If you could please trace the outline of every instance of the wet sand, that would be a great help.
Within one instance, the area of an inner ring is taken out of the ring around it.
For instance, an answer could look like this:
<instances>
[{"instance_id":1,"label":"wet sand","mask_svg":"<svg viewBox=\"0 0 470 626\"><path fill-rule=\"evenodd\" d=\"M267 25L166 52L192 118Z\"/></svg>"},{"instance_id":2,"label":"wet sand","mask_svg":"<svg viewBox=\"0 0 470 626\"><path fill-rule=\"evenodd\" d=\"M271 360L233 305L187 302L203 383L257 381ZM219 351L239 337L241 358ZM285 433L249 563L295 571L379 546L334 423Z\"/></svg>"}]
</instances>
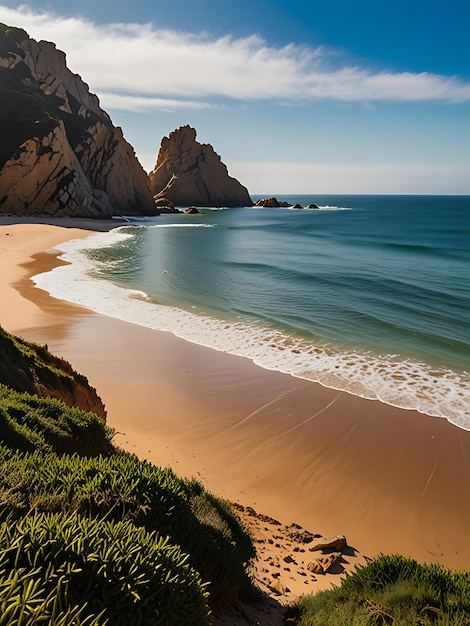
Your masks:
<instances>
[{"instance_id":1,"label":"wet sand","mask_svg":"<svg viewBox=\"0 0 470 626\"><path fill-rule=\"evenodd\" d=\"M47 343L51 351L67 359L94 384L108 409L108 423L117 430L116 443L158 464L170 465L179 473L199 478L211 491L289 524L296 522L313 532L328 535L343 533L359 556L398 552L422 561L435 561L460 569L470 569L470 543L467 538L470 519L470 434L440 419L366 400L283 374L264 370L247 360L185 342L169 334L112 319L51 298L26 278L57 264L56 255L44 252L61 241L90 234L51 226L0 226L0 247L2 308L0 324L7 330L39 343ZM321 587L335 579L334 575L322 579ZM353 556L345 568L358 562Z\"/></svg>"}]
</instances>

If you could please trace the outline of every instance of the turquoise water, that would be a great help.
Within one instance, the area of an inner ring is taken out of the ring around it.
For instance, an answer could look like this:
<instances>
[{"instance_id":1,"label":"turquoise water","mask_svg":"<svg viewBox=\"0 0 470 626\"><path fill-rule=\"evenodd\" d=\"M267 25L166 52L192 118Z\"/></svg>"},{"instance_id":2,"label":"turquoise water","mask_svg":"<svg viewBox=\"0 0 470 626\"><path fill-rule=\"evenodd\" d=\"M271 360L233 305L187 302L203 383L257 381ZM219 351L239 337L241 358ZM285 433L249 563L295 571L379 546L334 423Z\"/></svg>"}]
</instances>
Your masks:
<instances>
[{"instance_id":1,"label":"turquoise water","mask_svg":"<svg viewBox=\"0 0 470 626\"><path fill-rule=\"evenodd\" d=\"M314 201L321 210L246 208L219 210L201 208L201 215L168 215L141 221L92 238L65 245L64 252L73 264L37 279L51 294L84 304L98 311L170 331L192 341L250 358L260 365L385 402L445 417L470 430L469 402L470 370L470 274L469 270L470 198L454 196L291 196L284 198L304 206Z\"/></svg>"}]
</instances>

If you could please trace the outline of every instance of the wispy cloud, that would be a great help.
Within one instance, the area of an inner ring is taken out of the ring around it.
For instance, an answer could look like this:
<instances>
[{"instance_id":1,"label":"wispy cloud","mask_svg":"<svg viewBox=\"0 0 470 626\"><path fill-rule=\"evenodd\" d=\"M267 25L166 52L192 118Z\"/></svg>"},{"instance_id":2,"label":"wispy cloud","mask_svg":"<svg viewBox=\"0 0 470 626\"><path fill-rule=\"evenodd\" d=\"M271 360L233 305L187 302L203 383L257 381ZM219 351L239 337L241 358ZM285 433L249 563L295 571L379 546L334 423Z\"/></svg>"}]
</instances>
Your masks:
<instances>
[{"instance_id":1,"label":"wispy cloud","mask_svg":"<svg viewBox=\"0 0 470 626\"><path fill-rule=\"evenodd\" d=\"M438 100L448 102L462 102L470 100L470 83L456 77L436 74L386 71L374 72L364 67L343 65L334 67L330 50L292 44L282 47L271 46L258 36L237 39L229 36L215 39L206 34L197 34L159 29L150 24L117 24L97 25L83 18L67 18L47 12L38 13L23 5L13 10L0 5L0 22L24 28L33 38L54 41L60 49L66 51L69 67L83 76L108 107L135 110L190 108L207 106L218 98L246 101L263 100L293 102L331 99L341 102L363 102L386 101L405 102Z\"/></svg>"},{"instance_id":2,"label":"wispy cloud","mask_svg":"<svg viewBox=\"0 0 470 626\"><path fill-rule=\"evenodd\" d=\"M211 108L215 105L207 102L190 100L163 98L148 96L142 96L102 91L100 90L99 96L101 105L106 109L123 110L130 110L138 112L143 112L152 111L156 109L163 110L172 111L180 109L204 109Z\"/></svg>"}]
</instances>

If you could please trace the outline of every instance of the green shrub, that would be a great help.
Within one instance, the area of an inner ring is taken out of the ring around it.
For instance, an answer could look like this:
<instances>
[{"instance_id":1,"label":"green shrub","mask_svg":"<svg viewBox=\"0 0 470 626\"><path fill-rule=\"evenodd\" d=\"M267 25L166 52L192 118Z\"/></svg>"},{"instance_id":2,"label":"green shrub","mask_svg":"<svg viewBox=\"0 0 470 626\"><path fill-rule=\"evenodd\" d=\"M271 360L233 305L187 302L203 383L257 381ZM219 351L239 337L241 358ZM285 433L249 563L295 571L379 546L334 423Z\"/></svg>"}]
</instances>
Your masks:
<instances>
[{"instance_id":1,"label":"green shrub","mask_svg":"<svg viewBox=\"0 0 470 626\"><path fill-rule=\"evenodd\" d=\"M190 555L190 563L210 585L211 604L214 608L221 609L236 600L241 589L249 589L250 584L245 571L245 564L254 554L253 544L227 504L211 495L198 482L184 480L176 476L170 468L162 469L130 455L90 458L49 454L19 454L0 448L0 520L19 519L31 512L74 512L101 519L130 522L149 531L157 531Z\"/></svg>"},{"instance_id":2,"label":"green shrub","mask_svg":"<svg viewBox=\"0 0 470 626\"><path fill-rule=\"evenodd\" d=\"M287 611L297 626L357 626L391 624L397 626L470 626L470 572L459 572L448 569L438 564L420 564L414 560L405 558L399 555L380 556L366 565L358 568L344 579L341 586L313 595L302 597Z\"/></svg>"},{"instance_id":3,"label":"green shrub","mask_svg":"<svg viewBox=\"0 0 470 626\"><path fill-rule=\"evenodd\" d=\"M94 413L85 411L76 407L69 407L60 400L52 398L40 398L35 395L17 392L0 384L0 442L13 450L67 453L79 452L84 455L110 454L114 449L111 442L114 432L103 420Z\"/></svg>"},{"instance_id":4,"label":"green shrub","mask_svg":"<svg viewBox=\"0 0 470 626\"><path fill-rule=\"evenodd\" d=\"M148 533L128 522L116 522L87 519L76 514L36 515L25 518L13 526L6 523L0 524L0 604L2 612L0 624L22 625L30 623L66 624L125 625L165 625L174 624L194 626L208 624L207 592L197 572L188 565L187 558L180 549L154 533Z\"/></svg>"},{"instance_id":5,"label":"green shrub","mask_svg":"<svg viewBox=\"0 0 470 626\"><path fill-rule=\"evenodd\" d=\"M60 589L53 589L49 592L46 588L46 580L38 578L38 572L27 572L13 569L8 576L0 573L0 626L36 626L41 623L50 626L106 626L110 623L105 619L103 614L87 615L87 605L64 608Z\"/></svg>"}]
</instances>

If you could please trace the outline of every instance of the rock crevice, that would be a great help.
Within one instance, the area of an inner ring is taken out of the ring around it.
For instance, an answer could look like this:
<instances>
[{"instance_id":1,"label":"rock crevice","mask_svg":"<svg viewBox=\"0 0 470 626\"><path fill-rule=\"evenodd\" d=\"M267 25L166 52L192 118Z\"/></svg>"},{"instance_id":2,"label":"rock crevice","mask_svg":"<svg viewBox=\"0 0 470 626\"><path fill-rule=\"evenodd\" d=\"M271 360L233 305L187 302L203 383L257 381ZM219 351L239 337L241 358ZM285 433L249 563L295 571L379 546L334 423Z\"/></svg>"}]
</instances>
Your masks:
<instances>
[{"instance_id":1,"label":"rock crevice","mask_svg":"<svg viewBox=\"0 0 470 626\"><path fill-rule=\"evenodd\" d=\"M210 144L201 144L196 141L196 130L187 125L175 130L162 140L155 166L149 177L151 190L157 203L164 201L177 206L189 206L193 205L201 207L209 206L222 207L251 206L252 202L247 189L235 178L230 177L226 166Z\"/></svg>"}]
</instances>

